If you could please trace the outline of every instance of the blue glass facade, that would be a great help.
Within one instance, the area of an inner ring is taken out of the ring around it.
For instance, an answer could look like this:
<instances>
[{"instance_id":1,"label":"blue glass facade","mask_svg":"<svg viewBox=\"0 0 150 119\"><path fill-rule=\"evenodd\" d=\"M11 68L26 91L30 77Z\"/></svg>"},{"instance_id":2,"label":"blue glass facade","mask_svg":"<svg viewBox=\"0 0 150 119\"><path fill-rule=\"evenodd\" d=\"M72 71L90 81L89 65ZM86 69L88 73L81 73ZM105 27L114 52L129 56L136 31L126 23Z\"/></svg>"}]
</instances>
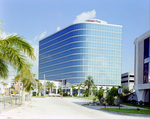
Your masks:
<instances>
[{"instance_id":1,"label":"blue glass facade","mask_svg":"<svg viewBox=\"0 0 150 119\"><path fill-rule=\"evenodd\" d=\"M84 82L90 74L94 79L94 83L98 85L120 85L121 81L122 59L122 27L113 25L93 23L89 23L85 22L86 23L80 23L71 25L47 37L39 42L39 79L42 81L45 73L46 80L59 80L66 79L67 83L76 84Z\"/></svg>"}]
</instances>

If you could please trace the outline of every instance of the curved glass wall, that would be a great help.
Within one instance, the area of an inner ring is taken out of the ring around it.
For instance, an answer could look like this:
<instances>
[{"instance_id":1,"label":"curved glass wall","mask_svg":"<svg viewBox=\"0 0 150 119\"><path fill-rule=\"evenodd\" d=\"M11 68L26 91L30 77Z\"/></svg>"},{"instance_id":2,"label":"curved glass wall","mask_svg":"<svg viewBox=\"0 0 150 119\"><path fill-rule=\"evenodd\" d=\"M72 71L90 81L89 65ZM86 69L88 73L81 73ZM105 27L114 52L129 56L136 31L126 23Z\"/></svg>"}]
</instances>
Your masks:
<instances>
[{"instance_id":1,"label":"curved glass wall","mask_svg":"<svg viewBox=\"0 0 150 119\"><path fill-rule=\"evenodd\" d=\"M59 31L44 39L39 42L39 79L42 81L45 73L46 80L61 80L66 79L67 83L76 84L83 83L87 78L87 76L92 75L95 85L120 85L121 81L122 59L122 27L110 25L97 24L91 23L77 23L79 24L74 24L64 29Z\"/></svg>"}]
</instances>

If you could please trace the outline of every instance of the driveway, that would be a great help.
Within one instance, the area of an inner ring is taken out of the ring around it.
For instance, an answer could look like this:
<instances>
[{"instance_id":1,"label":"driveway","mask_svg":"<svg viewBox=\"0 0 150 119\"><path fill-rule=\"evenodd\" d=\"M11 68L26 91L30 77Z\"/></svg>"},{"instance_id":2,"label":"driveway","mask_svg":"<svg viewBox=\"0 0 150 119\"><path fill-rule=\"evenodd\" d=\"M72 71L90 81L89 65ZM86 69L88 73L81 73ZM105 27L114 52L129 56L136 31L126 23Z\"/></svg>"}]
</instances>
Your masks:
<instances>
[{"instance_id":1,"label":"driveway","mask_svg":"<svg viewBox=\"0 0 150 119\"><path fill-rule=\"evenodd\" d=\"M107 112L99 110L99 107L95 108L91 108L87 106L81 106L88 101L79 99L72 98L68 98L52 97L48 97L46 98L32 98L32 100L30 101L26 101L25 104L7 111L0 114L0 119L143 119L148 118L150 119L150 117L135 115L134 116L130 115L124 115Z\"/></svg>"}]
</instances>

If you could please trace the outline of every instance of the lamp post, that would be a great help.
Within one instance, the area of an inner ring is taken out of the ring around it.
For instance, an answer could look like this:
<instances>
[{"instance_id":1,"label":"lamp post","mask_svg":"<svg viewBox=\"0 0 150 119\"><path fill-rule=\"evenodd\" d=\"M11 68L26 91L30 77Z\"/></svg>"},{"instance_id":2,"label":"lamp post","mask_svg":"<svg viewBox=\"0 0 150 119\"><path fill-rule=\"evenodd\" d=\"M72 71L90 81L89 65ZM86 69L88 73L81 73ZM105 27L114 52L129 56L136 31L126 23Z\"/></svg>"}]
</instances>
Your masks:
<instances>
[{"instance_id":1,"label":"lamp post","mask_svg":"<svg viewBox=\"0 0 150 119\"><path fill-rule=\"evenodd\" d=\"M120 94L122 93L122 87L121 89L119 85L118 87L118 91L119 97L120 98ZM120 100L119 98L119 110L120 108Z\"/></svg>"}]
</instances>

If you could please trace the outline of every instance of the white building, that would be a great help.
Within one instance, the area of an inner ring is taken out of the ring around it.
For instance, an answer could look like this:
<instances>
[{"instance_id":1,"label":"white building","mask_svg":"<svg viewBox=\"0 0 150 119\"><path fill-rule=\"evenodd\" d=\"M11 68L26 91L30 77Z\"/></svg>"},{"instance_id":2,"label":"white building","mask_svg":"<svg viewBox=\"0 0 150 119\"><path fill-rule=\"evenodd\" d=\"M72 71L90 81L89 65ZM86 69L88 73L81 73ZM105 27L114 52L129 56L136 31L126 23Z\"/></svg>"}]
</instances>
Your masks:
<instances>
[{"instance_id":1,"label":"white building","mask_svg":"<svg viewBox=\"0 0 150 119\"><path fill-rule=\"evenodd\" d=\"M121 85L125 86L124 87L124 89L129 88L127 89L132 90L134 85L134 73L132 72L126 72L128 73L123 73L121 76Z\"/></svg>"},{"instance_id":2,"label":"white building","mask_svg":"<svg viewBox=\"0 0 150 119\"><path fill-rule=\"evenodd\" d=\"M0 95L5 93L7 91L5 90L11 87L12 84L13 86L13 80L15 76L15 72L13 71L9 71L8 77L5 79L1 77L0 80ZM3 86L3 82L6 83L8 84L5 86Z\"/></svg>"},{"instance_id":3,"label":"white building","mask_svg":"<svg viewBox=\"0 0 150 119\"><path fill-rule=\"evenodd\" d=\"M135 82L134 88L135 90L137 95L138 101L142 101L148 103L150 103L150 30L148 31L137 38L136 38L134 42L135 46L135 68L134 66Z\"/></svg>"}]
</instances>

